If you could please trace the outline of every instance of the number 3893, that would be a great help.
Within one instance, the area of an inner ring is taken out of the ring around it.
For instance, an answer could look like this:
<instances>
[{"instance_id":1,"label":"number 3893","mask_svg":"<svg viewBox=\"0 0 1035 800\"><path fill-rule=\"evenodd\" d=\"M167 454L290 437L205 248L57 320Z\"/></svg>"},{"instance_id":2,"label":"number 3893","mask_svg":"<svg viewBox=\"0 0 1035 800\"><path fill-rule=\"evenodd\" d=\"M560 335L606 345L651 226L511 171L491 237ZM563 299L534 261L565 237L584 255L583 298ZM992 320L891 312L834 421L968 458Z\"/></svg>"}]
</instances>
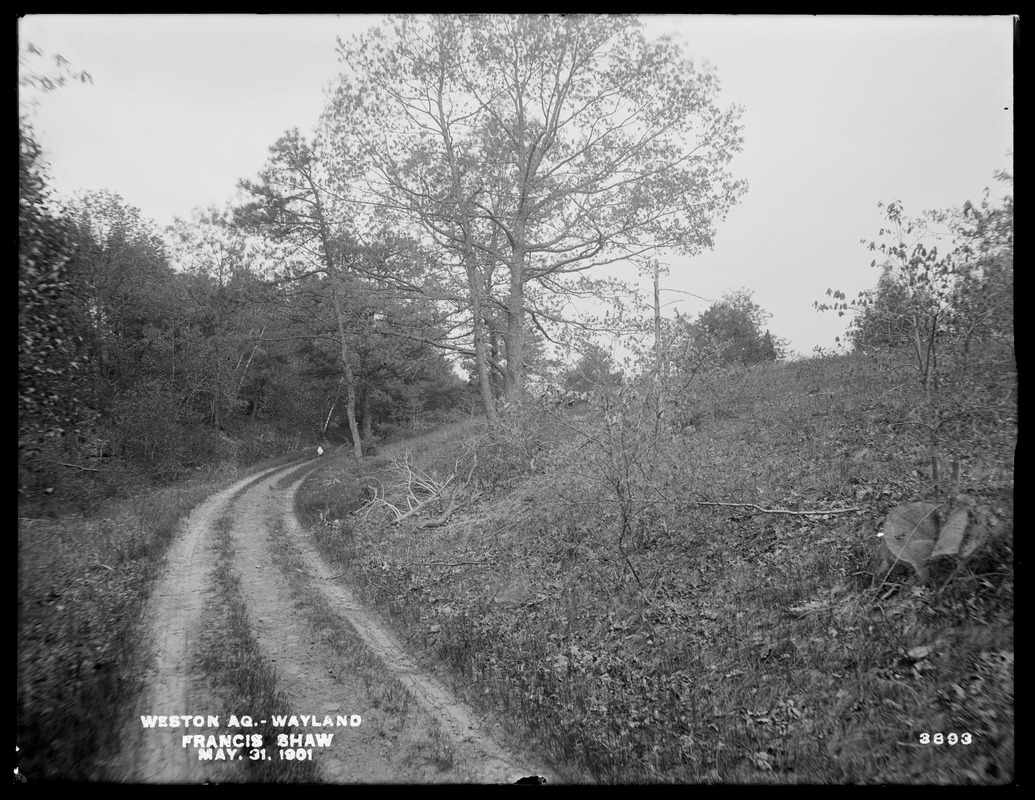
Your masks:
<instances>
[{"instance_id":1,"label":"number 3893","mask_svg":"<svg viewBox=\"0 0 1035 800\"><path fill-rule=\"evenodd\" d=\"M944 744L953 745L959 744L968 745L973 742L973 735L969 732L957 733L953 732L947 733L937 733L921 732L919 735L919 743L923 745L929 744L940 745Z\"/></svg>"}]
</instances>

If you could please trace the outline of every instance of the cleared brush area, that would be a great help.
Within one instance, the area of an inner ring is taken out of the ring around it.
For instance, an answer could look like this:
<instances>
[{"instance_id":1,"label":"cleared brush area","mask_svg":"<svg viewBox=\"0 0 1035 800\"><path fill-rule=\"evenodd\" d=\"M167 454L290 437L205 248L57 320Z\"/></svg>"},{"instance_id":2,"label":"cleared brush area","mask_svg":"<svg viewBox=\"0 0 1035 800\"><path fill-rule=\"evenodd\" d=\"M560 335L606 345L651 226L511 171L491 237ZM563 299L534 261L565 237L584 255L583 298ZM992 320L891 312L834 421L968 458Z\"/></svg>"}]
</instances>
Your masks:
<instances>
[{"instance_id":1,"label":"cleared brush area","mask_svg":"<svg viewBox=\"0 0 1035 800\"><path fill-rule=\"evenodd\" d=\"M933 476L931 440L915 414L924 399L901 359L854 355L708 374L681 395L658 398L648 388L627 387L575 408L532 407L505 415L502 427L490 431L473 422L385 448L359 470L345 462L312 476L299 495L300 513L351 581L388 614L426 664L446 666L468 701L497 712L586 781L699 783L1006 783L1013 778L1013 477L1016 434L1016 373L990 368L975 391L995 412L962 417L943 441L941 479ZM989 542L969 559L942 558L924 582L903 566L878 570L879 534L892 507L913 501L951 498L964 493L989 514Z\"/></svg>"}]
</instances>

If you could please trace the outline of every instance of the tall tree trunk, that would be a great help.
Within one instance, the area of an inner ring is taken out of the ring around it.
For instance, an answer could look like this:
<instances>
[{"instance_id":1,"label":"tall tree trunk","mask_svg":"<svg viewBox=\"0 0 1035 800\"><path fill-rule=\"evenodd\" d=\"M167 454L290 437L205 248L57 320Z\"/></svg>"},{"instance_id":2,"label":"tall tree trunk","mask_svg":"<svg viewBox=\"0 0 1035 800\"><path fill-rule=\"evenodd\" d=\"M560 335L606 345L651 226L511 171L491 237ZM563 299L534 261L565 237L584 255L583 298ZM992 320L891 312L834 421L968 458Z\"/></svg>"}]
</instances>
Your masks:
<instances>
[{"instance_id":1,"label":"tall tree trunk","mask_svg":"<svg viewBox=\"0 0 1035 800\"><path fill-rule=\"evenodd\" d=\"M353 441L354 455L357 463L362 461L362 443L356 418L356 383L350 360L346 334L345 318L339 294L343 287L342 275L335 262L330 233L320 196L320 191L310 174L308 179L315 203L316 219L318 224L325 270L331 285L331 291L340 342L340 351L346 391L346 413Z\"/></svg>"},{"instance_id":2,"label":"tall tree trunk","mask_svg":"<svg viewBox=\"0 0 1035 800\"><path fill-rule=\"evenodd\" d=\"M343 374L341 381L340 381L333 401L330 407L322 429L322 434L325 436L340 396L341 388L345 381L345 378Z\"/></svg>"},{"instance_id":3,"label":"tall tree trunk","mask_svg":"<svg viewBox=\"0 0 1035 800\"><path fill-rule=\"evenodd\" d=\"M506 361L506 398L508 402L520 401L524 391L525 373L525 344L523 288L524 284L524 253L519 245L515 244L511 259L510 270L510 294L508 308L508 319L506 343L507 348Z\"/></svg>"},{"instance_id":4,"label":"tall tree trunk","mask_svg":"<svg viewBox=\"0 0 1035 800\"><path fill-rule=\"evenodd\" d=\"M491 423L495 423L497 418L495 402L489 377L486 353L486 338L485 323L482 312L482 299L481 282L479 278L477 266L473 261L473 253L468 247L468 252L464 254L468 259L467 269L468 279L468 286L472 304L473 332L476 368L481 396L486 415Z\"/></svg>"},{"instance_id":5,"label":"tall tree trunk","mask_svg":"<svg viewBox=\"0 0 1035 800\"><path fill-rule=\"evenodd\" d=\"M368 441L372 436L372 425L369 393L369 388L362 394L362 433L364 441Z\"/></svg>"},{"instance_id":6,"label":"tall tree trunk","mask_svg":"<svg viewBox=\"0 0 1035 800\"><path fill-rule=\"evenodd\" d=\"M361 462L363 457L362 448L362 442L356 417L356 383L350 360L345 328L345 319L339 296L338 275L334 272L330 276L333 282L332 293L340 342L340 355L343 367L344 377L344 383L346 390L346 413L353 441L354 456L357 462Z\"/></svg>"},{"instance_id":7,"label":"tall tree trunk","mask_svg":"<svg viewBox=\"0 0 1035 800\"><path fill-rule=\"evenodd\" d=\"M212 388L212 418L216 439L223 426L221 412L221 400L220 369L221 351L219 345L219 329L217 329L214 339L213 379Z\"/></svg>"}]
</instances>

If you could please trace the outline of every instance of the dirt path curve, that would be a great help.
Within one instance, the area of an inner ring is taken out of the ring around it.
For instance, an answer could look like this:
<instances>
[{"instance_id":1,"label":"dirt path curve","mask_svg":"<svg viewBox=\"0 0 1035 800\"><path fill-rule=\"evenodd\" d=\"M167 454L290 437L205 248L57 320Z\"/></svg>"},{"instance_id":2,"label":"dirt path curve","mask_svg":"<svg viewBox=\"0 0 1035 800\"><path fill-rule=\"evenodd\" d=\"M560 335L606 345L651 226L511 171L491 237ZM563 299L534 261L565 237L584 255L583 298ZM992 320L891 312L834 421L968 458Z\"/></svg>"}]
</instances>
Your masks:
<instances>
[{"instance_id":1,"label":"dirt path curve","mask_svg":"<svg viewBox=\"0 0 1035 800\"><path fill-rule=\"evenodd\" d=\"M212 584L216 554L204 543L217 519L229 513L233 521L234 563L241 576L240 589L248 608L249 624L263 654L275 665L279 690L288 697L292 714L335 719L361 716L359 727L296 727L295 734L334 734L331 745L313 748L314 760L323 780L332 783L447 782L512 783L522 776L543 775L553 784L558 778L541 759L516 754L502 746L475 714L432 677L422 672L391 633L334 577L293 513L293 500L300 481L313 465L296 464L255 475L217 494L196 509L169 554L167 574L156 588L149 617L155 640L155 664L147 684L153 689L146 714L190 714L191 686L205 677L192 673L188 649L202 618L205 596ZM292 547L313 577L310 591L320 591L331 607L355 629L364 646L384 664L385 675L399 680L413 700L406 712L390 711L377 702L384 690L347 672L325 639L327 632L314 629L291 595L291 584L274 562L272 547ZM181 748L179 734L192 731L147 731L137 780L159 783L194 783L232 778L213 763L199 763L195 750ZM429 744L436 727L456 756L444 762Z\"/></svg>"},{"instance_id":2,"label":"dirt path curve","mask_svg":"<svg viewBox=\"0 0 1035 800\"><path fill-rule=\"evenodd\" d=\"M151 694L140 708L141 714L178 715L190 713L189 686L199 678L192 669L190 646L192 638L198 635L206 593L211 590L215 556L205 540L218 517L223 513L234 494L252 482L276 471L272 469L243 480L212 496L190 513L185 525L167 554L165 573L155 587L148 610L146 624L152 646L153 660L145 680ZM143 737L135 742L140 751L128 777L131 782L166 783L194 783L213 780L212 772L203 770L194 752L181 748L179 738L167 730L153 736L154 731L145 731Z\"/></svg>"}]
</instances>

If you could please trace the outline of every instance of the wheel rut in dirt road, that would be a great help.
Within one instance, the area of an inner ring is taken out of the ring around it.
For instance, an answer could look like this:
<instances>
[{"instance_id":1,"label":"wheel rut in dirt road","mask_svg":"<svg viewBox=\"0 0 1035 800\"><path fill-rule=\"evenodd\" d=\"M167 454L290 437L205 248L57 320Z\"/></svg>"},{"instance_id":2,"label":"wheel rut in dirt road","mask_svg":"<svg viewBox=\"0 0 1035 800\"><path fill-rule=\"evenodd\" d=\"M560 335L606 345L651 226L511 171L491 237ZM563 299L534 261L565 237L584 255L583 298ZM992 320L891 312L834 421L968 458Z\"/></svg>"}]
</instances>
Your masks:
<instances>
[{"instance_id":1,"label":"wheel rut in dirt road","mask_svg":"<svg viewBox=\"0 0 1035 800\"><path fill-rule=\"evenodd\" d=\"M192 513L185 530L170 551L168 573L156 589L150 616L157 643L150 714L189 714L193 683L204 683L205 676L192 673L190 657L191 632L199 629L206 594L214 579L215 553L203 545L217 520L228 516L240 593L247 607L248 625L262 655L275 667L278 691L289 700L290 714L311 719L284 734L323 735L323 747L304 741L323 780L330 783L409 783L464 782L507 784L527 775L546 775L552 784L558 780L541 759L503 747L484 723L437 680L422 671L376 615L363 607L346 587L333 583L332 574L293 513L293 499L300 481L317 465L312 462L268 471L218 493ZM209 762L200 764L195 750L180 748L180 731L163 731L163 736L151 735L139 780L168 783L242 780L242 775ZM349 640L376 669L354 671L311 610L314 594L320 604L348 622L356 634ZM351 721L355 714L363 721L358 725L314 726L311 720ZM263 743L272 758L279 757L277 741ZM231 712L267 715L260 709L225 710Z\"/></svg>"},{"instance_id":2,"label":"wheel rut in dirt road","mask_svg":"<svg viewBox=\"0 0 1035 800\"><path fill-rule=\"evenodd\" d=\"M475 714L431 676L422 671L375 614L364 608L346 587L333 583L331 569L323 562L293 511L294 496L305 469L285 478L272 475L249 491L257 501L241 505L242 513L234 528L235 544L244 568L241 585L249 606L264 623L256 623L256 633L263 650L274 655L278 671L289 676L280 688L304 714L361 714L364 724L344 732L342 746L319 752L319 766L329 781L510 783L530 774L552 775L538 759L514 753L498 743ZM382 687L365 685L354 676L337 674L340 658L331 651L318 631L281 612L290 607L288 583L278 571L279 580L272 580L271 545L289 547L305 565L304 573L313 578L309 591L319 592L330 607L350 624L364 647L381 661L384 677L401 683L414 702L405 713L375 707ZM429 733L436 728L455 754L454 764L443 770L438 756L427 752ZM261 523L279 529L281 536L260 535Z\"/></svg>"},{"instance_id":3,"label":"wheel rut in dirt road","mask_svg":"<svg viewBox=\"0 0 1035 800\"><path fill-rule=\"evenodd\" d=\"M240 481L211 497L193 510L167 553L165 573L155 586L149 605L145 622L152 658L144 681L149 690L139 709L141 714L174 716L189 713L192 701L190 687L205 680L193 667L191 644L200 636L205 597L212 587L215 554L207 540L216 520L225 510L232 497L250 483L276 471L272 469ZM131 740L137 752L126 777L130 783L190 783L210 781L217 777L211 769L203 769L194 753L181 747L179 737L166 730L157 736L145 731L141 738Z\"/></svg>"}]
</instances>

